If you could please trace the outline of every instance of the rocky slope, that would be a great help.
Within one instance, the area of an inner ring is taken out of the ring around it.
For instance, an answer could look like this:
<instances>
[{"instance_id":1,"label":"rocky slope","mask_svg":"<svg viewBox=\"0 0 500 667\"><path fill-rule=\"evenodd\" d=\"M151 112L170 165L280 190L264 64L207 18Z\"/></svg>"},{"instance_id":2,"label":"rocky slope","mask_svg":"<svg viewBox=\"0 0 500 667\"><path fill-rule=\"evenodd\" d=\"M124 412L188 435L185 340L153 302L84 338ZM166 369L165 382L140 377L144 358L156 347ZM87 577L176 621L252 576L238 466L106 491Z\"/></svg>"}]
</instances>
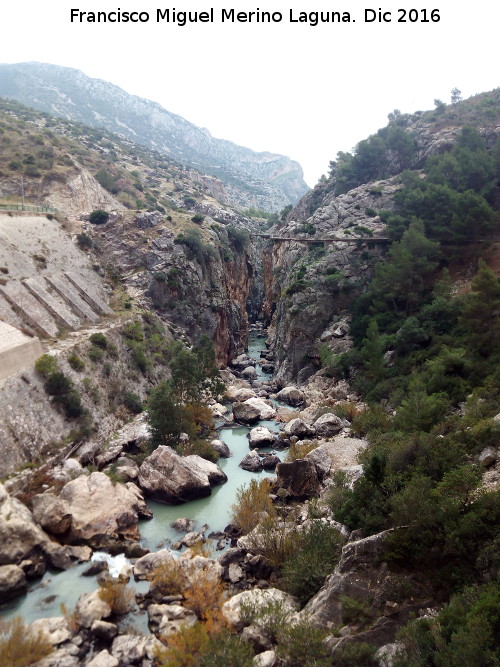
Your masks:
<instances>
[{"instance_id":1,"label":"rocky slope","mask_svg":"<svg viewBox=\"0 0 500 667\"><path fill-rule=\"evenodd\" d=\"M109 130L168 155L175 160L194 167L221 180L224 184L226 200L243 208L254 207L270 211L280 210L289 203L295 203L307 189L300 165L286 157L268 152L257 153L228 141L214 138L209 132L168 111L156 103L128 94L116 86L103 81L89 78L78 70L40 63L22 63L14 65L0 65L0 96L11 98L51 114Z\"/></svg>"}]
</instances>

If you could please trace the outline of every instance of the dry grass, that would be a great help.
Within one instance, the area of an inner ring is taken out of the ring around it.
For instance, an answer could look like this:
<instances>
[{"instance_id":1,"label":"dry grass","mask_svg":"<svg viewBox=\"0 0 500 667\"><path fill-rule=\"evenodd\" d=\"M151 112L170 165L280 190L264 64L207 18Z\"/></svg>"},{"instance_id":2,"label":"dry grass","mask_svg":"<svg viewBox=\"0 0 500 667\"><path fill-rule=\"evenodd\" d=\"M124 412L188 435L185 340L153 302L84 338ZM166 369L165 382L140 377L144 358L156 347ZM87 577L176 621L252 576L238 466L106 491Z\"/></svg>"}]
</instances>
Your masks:
<instances>
[{"instance_id":1,"label":"dry grass","mask_svg":"<svg viewBox=\"0 0 500 667\"><path fill-rule=\"evenodd\" d=\"M303 459L307 454L317 447L318 447L318 443L314 441L304 440L291 444L285 459L286 462L291 462L295 461L299 459Z\"/></svg>"},{"instance_id":2,"label":"dry grass","mask_svg":"<svg viewBox=\"0 0 500 667\"><path fill-rule=\"evenodd\" d=\"M100 588L99 593L99 597L109 605L113 614L119 616L127 614L135 606L134 591L127 587L126 583L119 580L107 579L99 583Z\"/></svg>"},{"instance_id":3,"label":"dry grass","mask_svg":"<svg viewBox=\"0 0 500 667\"><path fill-rule=\"evenodd\" d=\"M181 566L180 561L176 560L171 562L165 562L160 564L154 569L151 584L151 590L162 595L177 595L183 593L188 583L185 569Z\"/></svg>"},{"instance_id":4,"label":"dry grass","mask_svg":"<svg viewBox=\"0 0 500 667\"><path fill-rule=\"evenodd\" d=\"M212 624L223 621L220 617L220 611L226 597L224 587L221 581L215 576L209 572L200 570L190 577L190 585L184 591L185 606L193 610L200 620L206 621L210 620Z\"/></svg>"},{"instance_id":5,"label":"dry grass","mask_svg":"<svg viewBox=\"0 0 500 667\"><path fill-rule=\"evenodd\" d=\"M232 512L231 522L238 526L245 535L257 526L261 519L260 512L266 512L271 517L275 515L275 509L269 496L270 488L270 484L269 479L265 478L258 481L252 479L249 485L245 487L239 487L236 493L236 502L231 506Z\"/></svg>"},{"instance_id":6,"label":"dry grass","mask_svg":"<svg viewBox=\"0 0 500 667\"><path fill-rule=\"evenodd\" d=\"M28 632L26 627L19 616L4 622L0 620L0 664L4 667L26 667L40 660L50 654L54 650L46 634L41 631L36 633L32 632Z\"/></svg>"},{"instance_id":7,"label":"dry grass","mask_svg":"<svg viewBox=\"0 0 500 667\"><path fill-rule=\"evenodd\" d=\"M176 633L168 638L168 648L155 650L155 659L159 667L196 667L199 663L199 657L206 651L210 638L208 630L203 623L199 622L192 626L183 627Z\"/></svg>"}]
</instances>

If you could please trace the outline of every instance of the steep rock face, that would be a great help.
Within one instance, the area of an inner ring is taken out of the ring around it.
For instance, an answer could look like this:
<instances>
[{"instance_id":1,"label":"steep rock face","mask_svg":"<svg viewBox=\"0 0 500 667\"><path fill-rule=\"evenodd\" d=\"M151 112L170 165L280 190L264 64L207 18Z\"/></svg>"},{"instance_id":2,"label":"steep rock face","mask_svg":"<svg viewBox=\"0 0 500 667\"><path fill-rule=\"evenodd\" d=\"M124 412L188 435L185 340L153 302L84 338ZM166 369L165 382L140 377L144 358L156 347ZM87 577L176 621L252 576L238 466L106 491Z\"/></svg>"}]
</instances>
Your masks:
<instances>
[{"instance_id":1,"label":"steep rock face","mask_svg":"<svg viewBox=\"0 0 500 667\"><path fill-rule=\"evenodd\" d=\"M370 244L369 239L384 236L384 225L375 211L394 209L392 195L401 187L392 178L359 187L335 198L331 192L305 223L300 221L300 204L297 210L299 222L293 210L284 226L271 228L271 236L282 238L302 238L308 240L337 238L346 240L316 244L293 241L274 241L264 256L264 273L266 289L266 299L263 310L267 317L272 316L269 332L277 370L277 380L282 383L290 379L306 380L318 366L320 338L325 330L331 327L341 319L355 293L367 286L371 278L374 264L383 255L385 244ZM335 343L339 352L349 347L348 337L343 334ZM356 242L356 238L369 240Z\"/></svg>"},{"instance_id":2,"label":"steep rock face","mask_svg":"<svg viewBox=\"0 0 500 667\"><path fill-rule=\"evenodd\" d=\"M134 141L168 154L180 162L192 164L209 174L215 175L224 182L228 199L244 207L253 206L275 212L290 203L295 203L307 189L300 165L287 157L267 152L258 153L228 141L214 138L206 129L198 127L165 109L158 104L129 94L112 84L88 77L78 70L40 63L23 63L0 66L0 96L8 97L52 114L116 132Z\"/></svg>"},{"instance_id":3,"label":"steep rock face","mask_svg":"<svg viewBox=\"0 0 500 667\"><path fill-rule=\"evenodd\" d=\"M91 224L86 227L88 233L93 235L100 244L104 261L123 272L126 284L130 292L138 295L146 307L153 305L162 317L182 329L192 341L198 341L203 333L213 339L218 363L225 365L245 349L248 338L248 317L246 309L254 272L250 249L232 253L228 261L224 261L218 250L218 237L211 227L212 219L207 217L199 230L205 240L200 250L191 250L187 245L175 243L177 230L167 218L158 213L149 216L147 223L143 221L144 215L125 214L117 213L112 216L110 222L96 230Z\"/></svg>"}]
</instances>

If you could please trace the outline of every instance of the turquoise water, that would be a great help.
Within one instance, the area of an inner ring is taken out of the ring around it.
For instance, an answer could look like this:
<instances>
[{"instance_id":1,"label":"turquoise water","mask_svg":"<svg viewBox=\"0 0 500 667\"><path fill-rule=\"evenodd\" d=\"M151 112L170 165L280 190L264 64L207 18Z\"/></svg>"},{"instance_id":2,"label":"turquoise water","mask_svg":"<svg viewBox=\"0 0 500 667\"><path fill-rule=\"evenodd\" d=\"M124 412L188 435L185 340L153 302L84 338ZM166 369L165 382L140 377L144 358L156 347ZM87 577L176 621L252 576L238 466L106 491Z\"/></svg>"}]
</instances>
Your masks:
<instances>
[{"instance_id":1,"label":"turquoise water","mask_svg":"<svg viewBox=\"0 0 500 667\"><path fill-rule=\"evenodd\" d=\"M204 524L208 524L209 531L221 531L230 522L231 514L231 507L235 501L237 489L243 485L247 485L252 478L259 479L273 474L266 471L255 473L248 472L238 467L241 460L250 450L248 440L246 436L250 429L244 426L233 428L225 428L220 431L220 439L228 445L232 455L229 459L220 458L218 462L219 467L224 471L228 478L226 483L213 488L210 496L180 505L169 506L148 500L148 504L155 518L140 522L140 530L142 538L142 544L153 551L179 539L180 534L171 528L171 523L182 517L193 519L195 523L194 530L198 530ZM278 426L275 422L258 422L274 429ZM281 457L283 453L276 450L277 455Z\"/></svg>"}]
</instances>

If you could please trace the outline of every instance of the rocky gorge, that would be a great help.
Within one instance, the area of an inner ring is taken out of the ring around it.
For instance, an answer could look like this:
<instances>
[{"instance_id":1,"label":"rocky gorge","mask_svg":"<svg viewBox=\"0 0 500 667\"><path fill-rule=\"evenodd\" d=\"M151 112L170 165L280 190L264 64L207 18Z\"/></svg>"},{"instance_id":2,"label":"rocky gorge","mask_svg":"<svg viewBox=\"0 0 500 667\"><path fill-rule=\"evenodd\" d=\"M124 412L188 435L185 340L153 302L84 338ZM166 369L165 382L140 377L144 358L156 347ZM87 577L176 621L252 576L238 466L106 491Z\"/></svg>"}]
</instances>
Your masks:
<instances>
[{"instance_id":1,"label":"rocky gorge","mask_svg":"<svg viewBox=\"0 0 500 667\"><path fill-rule=\"evenodd\" d=\"M411 155L388 141L367 178L353 155L332 166L332 173L294 207L268 219L248 217L215 199L213 191L171 166L167 178L155 155L129 155L130 144L113 143L122 173L114 183L121 196L133 186L152 204L148 210L116 206L107 197L98 203L100 184L90 174L75 211L51 222L63 236L62 255L73 258L108 309L71 330L56 327L51 335L40 335L44 356L0 382L1 450L5 464L0 493L0 616L11 638L19 634L45 652L30 661L38 667L161 665L240 666L458 664L465 645L478 664L492 664L497 648L493 635L495 594L499 471L498 426L500 422L494 335L484 340L478 317L498 332L496 180L481 186L485 200L442 184L441 159L483 165L482 174L495 173L490 153L497 132L488 113L480 119L478 135L461 133L459 116L452 108L447 115L396 117L388 125L412 133ZM51 287L64 259L38 236L35 214L30 220L33 236L24 250L14 231L25 218L6 214L3 283L41 281L54 313L62 310ZM469 227L483 215L488 224L467 245L442 239L427 188L450 202L449 229L467 209ZM23 327L22 310L7 302L0 313L12 326ZM74 178L73 168L43 183L58 182L57 197ZM26 113L28 127L36 115L9 106L5 127ZM101 167L102 151L80 159ZM155 398L162 397L161 418L155 420ZM481 254L493 269L484 266L472 277ZM106 209L97 224L93 215L98 205ZM429 198L421 214L420 187ZM44 119L35 120L45 142ZM15 258L25 254L22 274ZM398 174L405 167L413 168L413 176ZM445 174L461 170L446 163ZM479 639L470 629L482 627Z\"/></svg>"}]
</instances>

